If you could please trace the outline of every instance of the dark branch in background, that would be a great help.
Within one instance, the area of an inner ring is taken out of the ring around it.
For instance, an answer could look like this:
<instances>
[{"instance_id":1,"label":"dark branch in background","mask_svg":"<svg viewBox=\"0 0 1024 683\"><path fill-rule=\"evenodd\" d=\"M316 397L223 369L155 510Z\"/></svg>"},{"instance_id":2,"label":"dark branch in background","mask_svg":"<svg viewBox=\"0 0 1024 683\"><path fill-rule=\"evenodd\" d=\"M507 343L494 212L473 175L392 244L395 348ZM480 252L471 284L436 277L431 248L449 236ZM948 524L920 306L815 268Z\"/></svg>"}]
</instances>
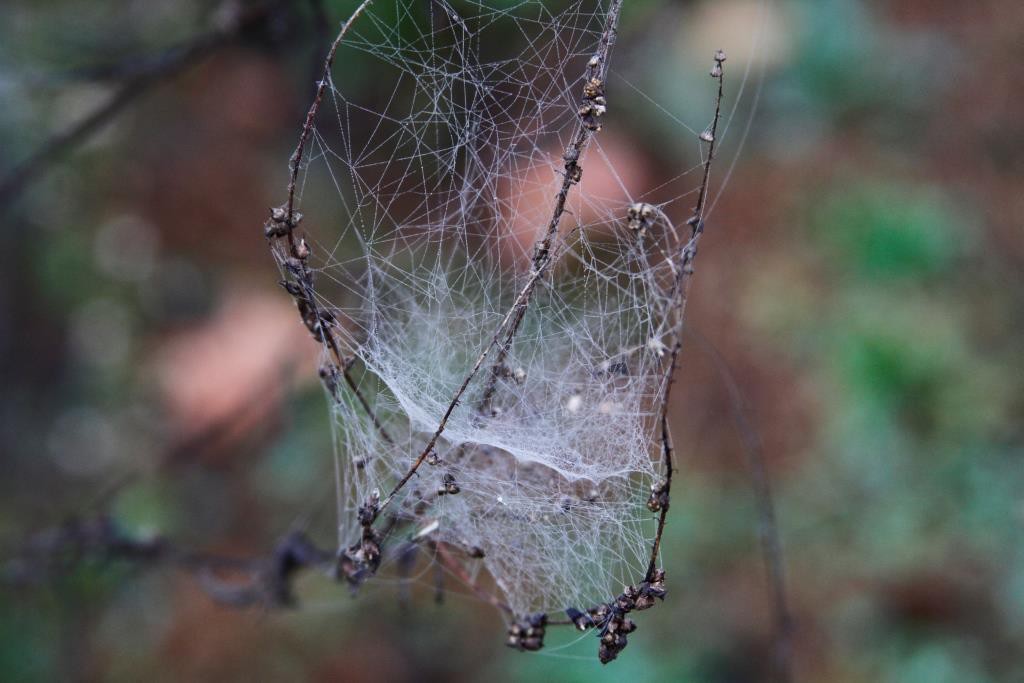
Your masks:
<instances>
[{"instance_id":1,"label":"dark branch in background","mask_svg":"<svg viewBox=\"0 0 1024 683\"><path fill-rule=\"evenodd\" d=\"M778 679L784 683L792 680L792 636L794 628L794 620L788 604L783 555L773 499L761 438L750 416L750 408L729 365L715 346L705 337L694 329L688 329L688 334L708 353L724 383L728 393L736 427L744 446L743 451L747 468L749 472L758 512L758 535L768 580L772 593L775 636L774 664Z\"/></svg>"},{"instance_id":2,"label":"dark branch in background","mask_svg":"<svg viewBox=\"0 0 1024 683\"><path fill-rule=\"evenodd\" d=\"M52 136L26 159L16 165L0 179L0 210L7 206L29 186L40 178L56 163L62 160L142 95L204 60L216 52L238 42L251 34L270 31L267 25L274 21L279 12L291 10L293 4L287 0L273 0L240 11L223 25L200 35L181 45L174 46L155 56L132 60L124 63L78 70L71 77L105 80L114 79L123 81L115 91L93 111L69 128Z\"/></svg>"},{"instance_id":3,"label":"dark branch in background","mask_svg":"<svg viewBox=\"0 0 1024 683\"><path fill-rule=\"evenodd\" d=\"M63 524L34 534L0 568L0 582L14 587L36 584L56 578L87 562L112 563L125 562L132 566L171 566L195 575L200 587L216 602L235 607L262 607L278 608L294 606L293 580L300 571L315 568L329 570L333 554L319 549L302 533L294 532L284 537L267 556L248 558L236 558L186 550L161 537L138 538L127 535L105 514L92 517L70 519Z\"/></svg>"}]
</instances>

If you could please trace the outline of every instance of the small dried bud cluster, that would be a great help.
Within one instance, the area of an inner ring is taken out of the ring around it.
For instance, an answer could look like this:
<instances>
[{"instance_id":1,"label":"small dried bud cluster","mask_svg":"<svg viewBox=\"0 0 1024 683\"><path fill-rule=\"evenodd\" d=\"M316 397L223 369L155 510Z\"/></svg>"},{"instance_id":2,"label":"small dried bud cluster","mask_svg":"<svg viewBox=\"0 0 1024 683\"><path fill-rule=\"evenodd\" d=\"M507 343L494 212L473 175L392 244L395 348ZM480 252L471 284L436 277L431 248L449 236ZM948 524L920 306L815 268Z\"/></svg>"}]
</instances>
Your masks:
<instances>
[{"instance_id":1,"label":"small dried bud cluster","mask_svg":"<svg viewBox=\"0 0 1024 683\"><path fill-rule=\"evenodd\" d=\"M519 366L514 369L503 363L495 365L492 371L497 379L502 379L511 380L517 384L522 384L525 380L527 375L525 370Z\"/></svg>"},{"instance_id":2,"label":"small dried bud cluster","mask_svg":"<svg viewBox=\"0 0 1024 683\"><path fill-rule=\"evenodd\" d=\"M651 608L656 604L654 600L664 600L667 593L665 585L665 571L662 569L655 569L650 581L645 581L637 588L629 587L635 591L634 601L635 605L634 609L641 611Z\"/></svg>"},{"instance_id":3,"label":"small dried bud cluster","mask_svg":"<svg viewBox=\"0 0 1024 683\"><path fill-rule=\"evenodd\" d=\"M455 477L450 473L445 473L442 477L442 486L438 489L437 493L439 496L446 495L453 495L458 494L461 490L456 481Z\"/></svg>"},{"instance_id":4,"label":"small dried bud cluster","mask_svg":"<svg viewBox=\"0 0 1024 683\"><path fill-rule=\"evenodd\" d=\"M628 208L627 215L628 227L641 239L646 236L647 231L653 226L656 220L658 212L655 207L647 203L634 203Z\"/></svg>"},{"instance_id":5,"label":"small dried bud cluster","mask_svg":"<svg viewBox=\"0 0 1024 683\"><path fill-rule=\"evenodd\" d=\"M372 527L380 511L380 493L375 490L358 511L358 519L362 529L362 534L359 542L339 552L337 570L340 577L345 579L353 589L357 587L364 581L376 573L381 561L381 534Z\"/></svg>"},{"instance_id":6,"label":"small dried bud cluster","mask_svg":"<svg viewBox=\"0 0 1024 683\"><path fill-rule=\"evenodd\" d=\"M374 490L366 501L358 510L358 518L360 525L364 527L372 525L376 519L379 511L379 502L380 496L378 491Z\"/></svg>"},{"instance_id":7,"label":"small dried bud cluster","mask_svg":"<svg viewBox=\"0 0 1024 683\"><path fill-rule=\"evenodd\" d=\"M287 208L282 206L271 209L271 214L269 219L265 224L264 228L265 236L269 239L286 236L302 221L303 216L301 213L292 211L290 221Z\"/></svg>"},{"instance_id":8,"label":"small dried bud cluster","mask_svg":"<svg viewBox=\"0 0 1024 683\"><path fill-rule=\"evenodd\" d=\"M647 507L652 512L658 512L664 509L667 510L670 502L669 489L669 483L667 479L662 479L651 485L651 493L647 502Z\"/></svg>"},{"instance_id":9,"label":"small dried bud cluster","mask_svg":"<svg viewBox=\"0 0 1024 683\"><path fill-rule=\"evenodd\" d=\"M336 395L338 386L338 371L331 363L323 363L318 370L318 374L323 384L332 396Z\"/></svg>"},{"instance_id":10,"label":"small dried bud cluster","mask_svg":"<svg viewBox=\"0 0 1024 683\"><path fill-rule=\"evenodd\" d=\"M583 170L579 163L580 157L580 148L576 145L570 145L563 154L564 170L565 175L571 184L578 184L582 178ZM543 240L535 247L534 254L534 263L537 264L546 257L548 251L550 246L547 240Z\"/></svg>"},{"instance_id":11,"label":"small dried bud cluster","mask_svg":"<svg viewBox=\"0 0 1024 683\"><path fill-rule=\"evenodd\" d=\"M522 651L539 651L543 646L547 614L534 614L526 616L512 624L508 630L507 646Z\"/></svg>"},{"instance_id":12,"label":"small dried bud cluster","mask_svg":"<svg viewBox=\"0 0 1024 683\"><path fill-rule=\"evenodd\" d=\"M313 294L314 289L313 272L306 263L311 254L311 250L304 238L295 239L290 237L291 250L283 264L286 272L290 277L279 283L294 299L304 324L316 340L321 342L325 341L325 327L333 323L335 319L331 312L322 309L315 304ZM265 227L265 234L270 239L289 236L302 220L302 214L293 212L289 221L287 210L283 207L278 207L271 210L271 216Z\"/></svg>"},{"instance_id":13,"label":"small dried bud cluster","mask_svg":"<svg viewBox=\"0 0 1024 683\"><path fill-rule=\"evenodd\" d=\"M721 81L724 72L723 68L723 64L726 60L726 56L723 50L717 50L714 56L714 64L710 72L710 76ZM699 136L701 140L708 143L713 143L715 140L713 128L714 124L710 124Z\"/></svg>"},{"instance_id":14,"label":"small dried bud cluster","mask_svg":"<svg viewBox=\"0 0 1024 683\"><path fill-rule=\"evenodd\" d=\"M598 656L601 663L606 664L616 659L618 655L628 644L627 635L636 630L636 623L626 616L628 611L613 605L610 610L601 630Z\"/></svg>"},{"instance_id":15,"label":"small dried bud cluster","mask_svg":"<svg viewBox=\"0 0 1024 683\"><path fill-rule=\"evenodd\" d=\"M627 616L633 611L642 611L654 606L657 600L663 600L666 594L664 569L656 569L650 579L637 586L629 585L612 603L599 605L584 612L574 608L566 609L566 615L580 632L596 626L599 630L600 643L598 653L599 659L604 665L615 659L628 643L627 635L636 630L636 623Z\"/></svg>"},{"instance_id":16,"label":"small dried bud cluster","mask_svg":"<svg viewBox=\"0 0 1024 683\"><path fill-rule=\"evenodd\" d=\"M431 448L428 452L425 459L426 463L431 466L437 466L441 461L440 457L435 449Z\"/></svg>"},{"instance_id":17,"label":"small dried bud cluster","mask_svg":"<svg viewBox=\"0 0 1024 683\"><path fill-rule=\"evenodd\" d=\"M583 103L578 113L585 127L592 132L601 131L602 124L601 120L608 109L604 89L604 81L597 76L591 76L585 84L583 91Z\"/></svg>"},{"instance_id":18,"label":"small dried bud cluster","mask_svg":"<svg viewBox=\"0 0 1024 683\"><path fill-rule=\"evenodd\" d=\"M710 77L717 79L723 77L723 64L727 58L725 52L719 49L716 52L714 56L714 64L710 72Z\"/></svg>"}]
</instances>

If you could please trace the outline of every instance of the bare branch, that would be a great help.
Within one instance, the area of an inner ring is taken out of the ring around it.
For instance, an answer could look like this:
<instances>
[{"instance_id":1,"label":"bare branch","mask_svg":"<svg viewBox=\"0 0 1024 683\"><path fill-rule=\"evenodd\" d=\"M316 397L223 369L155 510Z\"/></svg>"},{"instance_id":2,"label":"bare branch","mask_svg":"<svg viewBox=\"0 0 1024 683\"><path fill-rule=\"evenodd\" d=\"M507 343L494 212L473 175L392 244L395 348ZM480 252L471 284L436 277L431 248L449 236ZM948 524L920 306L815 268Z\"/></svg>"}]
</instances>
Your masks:
<instances>
[{"instance_id":1,"label":"bare branch","mask_svg":"<svg viewBox=\"0 0 1024 683\"><path fill-rule=\"evenodd\" d=\"M120 76L126 79L105 101L89 114L66 130L51 137L29 157L10 170L0 181L0 210L8 205L24 190L43 175L53 165L86 141L143 94L207 58L215 52L231 44L253 27L266 20L278 9L289 4L283 0L273 0L239 13L233 22L209 31L131 67L111 66L98 70L102 77Z\"/></svg>"},{"instance_id":2,"label":"bare branch","mask_svg":"<svg viewBox=\"0 0 1024 683\"><path fill-rule=\"evenodd\" d=\"M675 267L676 276L672 291L676 299L676 322L675 339L663 379L664 387L659 412L664 480L653 492L649 508L660 512L657 529L647 573L648 581L654 575L666 522L673 469L673 447L667 416L674 376L682 346L685 312L692 280L694 262L701 237L704 231L704 209L709 190L711 169L715 151L724 90L724 70L725 54L720 50L714 55L714 65L710 73L717 81L718 86L712 123L705 132L701 134L701 139L709 143L703 169L703 175L696 204L688 223L691 228L691 237L680 249Z\"/></svg>"},{"instance_id":3,"label":"bare branch","mask_svg":"<svg viewBox=\"0 0 1024 683\"><path fill-rule=\"evenodd\" d=\"M293 532L282 538L268 555L260 557L236 558L186 550L161 537L137 538L123 533L109 516L101 514L93 517L69 519L59 526L41 531L29 537L18 552L3 562L0 581L17 586L42 582L72 570L83 561L122 562L148 567L168 565L196 575L201 588L215 601L234 607L288 607L296 605L292 587L295 576L305 569L326 568L334 555L318 548L302 532Z\"/></svg>"}]
</instances>

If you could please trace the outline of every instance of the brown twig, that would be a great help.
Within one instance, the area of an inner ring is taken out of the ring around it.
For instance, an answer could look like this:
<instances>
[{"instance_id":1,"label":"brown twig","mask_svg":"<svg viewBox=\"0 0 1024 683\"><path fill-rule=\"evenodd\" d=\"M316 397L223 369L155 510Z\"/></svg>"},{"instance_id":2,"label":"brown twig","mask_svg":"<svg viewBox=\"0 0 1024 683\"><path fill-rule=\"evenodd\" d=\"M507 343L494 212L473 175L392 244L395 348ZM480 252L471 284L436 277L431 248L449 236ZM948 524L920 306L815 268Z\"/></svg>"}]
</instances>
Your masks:
<instances>
[{"instance_id":1,"label":"brown twig","mask_svg":"<svg viewBox=\"0 0 1024 683\"><path fill-rule=\"evenodd\" d=\"M530 269L531 276L524 291L526 296L520 296L513 308L514 318L494 362L490 376L483 392L478 411L485 414L489 411L503 364L528 307L530 294L547 267L552 244L557 234L571 187L581 180L583 169L579 162L583 151L592 134L601 129L601 118L605 112L606 104L604 90L608 67L608 58L616 40L618 19L621 11L621 0L614 0L609 8L598 49L588 63L585 76L584 101L579 111L580 122L573 140L563 156L564 165L562 183L556 196L552 216L543 239L536 246Z\"/></svg>"},{"instance_id":2,"label":"brown twig","mask_svg":"<svg viewBox=\"0 0 1024 683\"><path fill-rule=\"evenodd\" d=\"M321 105L324 93L331 77L331 73L336 53L342 41L355 21L360 17L373 0L364 0L344 23L341 27L330 47L324 62L321 78L317 84L317 88L313 102L309 109L296 147L290 159L290 173L288 185L286 207L286 223L293 227L295 191L301 163L308 141L313 129L315 119ZM289 245L294 250L295 244L291 229L288 231Z\"/></svg>"},{"instance_id":3,"label":"brown twig","mask_svg":"<svg viewBox=\"0 0 1024 683\"><path fill-rule=\"evenodd\" d=\"M386 507L415 474L437 443L469 385L476 376L492 350L504 336L498 355L497 366L503 362L528 308L533 291L550 264L551 251L571 188L581 180L582 168L579 163L583 151L592 135L600 129L600 119L605 110L604 87L608 58L615 42L622 0L613 0L609 8L598 49L588 62L584 90L584 104L579 113L580 121L572 141L563 156L564 168L563 180L555 199L552 215L543 238L536 247L528 279L509 310L497 328L491 340L481 353L449 403L429 441L406 473L382 503L381 508ZM489 386L484 390L485 406L489 405L493 387ZM491 372L491 382L497 382L497 372Z\"/></svg>"},{"instance_id":4,"label":"brown twig","mask_svg":"<svg viewBox=\"0 0 1024 683\"><path fill-rule=\"evenodd\" d=\"M725 54L720 49L715 55L711 76L716 79L718 86L712 123L700 138L708 143L707 155L704 162L702 179L696 203L688 223L691 228L690 238L680 249L675 269L676 275L673 290L675 301L676 322L675 339L663 380L665 386L659 409L659 413L663 466L665 473L664 482L653 492L651 509L660 511L656 533L646 576L648 581L654 574L667 519L673 464L673 448L667 416L671 391L681 349L686 306L692 281L693 265L704 229L704 209L710 186L710 178L724 93L724 70Z\"/></svg>"},{"instance_id":5,"label":"brown twig","mask_svg":"<svg viewBox=\"0 0 1024 683\"><path fill-rule=\"evenodd\" d=\"M440 565L450 572L472 591L477 597L509 615L513 615L513 611L508 604L500 600L497 596L482 589L469 575L461 563L451 553L446 542L435 541L430 544Z\"/></svg>"},{"instance_id":6,"label":"brown twig","mask_svg":"<svg viewBox=\"0 0 1024 683\"><path fill-rule=\"evenodd\" d=\"M343 24L327 52L312 104L307 112L297 145L290 159L286 201L284 206L272 210L270 219L265 226L265 235L270 240L275 257L286 276L283 286L293 296L304 323L316 339L326 345L332 357L327 366L320 373L329 392L336 397L336 374L342 377L385 441L392 445L394 441L351 374L351 359L344 354L334 332L335 317L319 305L315 291L313 271L308 264L310 250L304 239L296 240L295 231L303 217L294 210L296 187L302 161L330 76L337 50L353 24L374 0L364 0ZM286 241L285 245L279 244L282 239Z\"/></svg>"},{"instance_id":7,"label":"brown twig","mask_svg":"<svg viewBox=\"0 0 1024 683\"><path fill-rule=\"evenodd\" d=\"M637 586L629 586L611 602L591 608L584 612L574 609L567 610L568 620L550 620L548 615L542 615L544 625L573 625L582 630L597 628L600 636L599 659L603 664L614 660L627 644L627 635L636 629L636 625L628 616L632 611L646 609L665 597L665 572L657 567L670 501L670 492L673 469L673 447L667 413L682 343L686 305L693 274L693 264L704 228L703 220L724 90L723 65L726 56L719 50L715 56L711 74L718 82L714 119L700 138L709 143L696 203L688 223L691 228L690 238L679 248L677 262L673 264L675 275L670 295L674 300L675 325L673 346L662 379L664 388L659 405L659 430L664 478L654 483L647 504L649 509L659 513L657 528L644 581ZM661 220L667 223L668 219L654 207L640 204L630 210L630 221L636 221L641 236L651 220Z\"/></svg>"}]
</instances>

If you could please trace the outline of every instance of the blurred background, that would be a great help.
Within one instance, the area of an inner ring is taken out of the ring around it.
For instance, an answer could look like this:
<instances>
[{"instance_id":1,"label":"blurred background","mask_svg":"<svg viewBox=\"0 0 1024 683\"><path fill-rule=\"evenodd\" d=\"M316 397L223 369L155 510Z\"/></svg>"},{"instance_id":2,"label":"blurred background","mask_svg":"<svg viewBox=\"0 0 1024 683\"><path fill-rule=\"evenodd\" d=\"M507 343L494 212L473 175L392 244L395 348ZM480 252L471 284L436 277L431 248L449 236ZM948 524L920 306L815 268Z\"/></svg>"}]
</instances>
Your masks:
<instances>
[{"instance_id":1,"label":"blurred background","mask_svg":"<svg viewBox=\"0 0 1024 683\"><path fill-rule=\"evenodd\" d=\"M283 200L288 164L326 43L356 3L340 0L282 2L6 0L0 8L0 374L0 560L0 680L24 680L632 680L734 682L770 680L772 606L758 545L756 504L724 363L731 369L761 440L775 495L793 615L793 667L798 681L986 682L1024 680L1024 99L1024 5L1014 0L627 1L618 60L687 123L707 117L709 55L724 46L734 68L753 63L727 159L739 159L710 220L688 316L692 333L673 406L679 452L666 552L670 599L638 619L639 629L618 661L601 668L593 636L550 633L546 654L526 655L504 648L501 617L479 601L451 592L436 606L429 572L404 610L392 582L371 583L355 598L320 576L302 577L295 611L231 610L214 604L191 577L167 567L86 557L54 571L16 564L27 542L71 518L108 513L121 533L239 557L264 553L301 518L318 515L328 544L333 504L320 498L333 451L326 402L316 379L315 349L278 280L261 233L267 209ZM638 173L652 176L695 163L693 141L639 110L631 129L606 130L602 141ZM760 89L757 111L742 151L735 146ZM60 138L100 109L99 124Z\"/></svg>"}]
</instances>

